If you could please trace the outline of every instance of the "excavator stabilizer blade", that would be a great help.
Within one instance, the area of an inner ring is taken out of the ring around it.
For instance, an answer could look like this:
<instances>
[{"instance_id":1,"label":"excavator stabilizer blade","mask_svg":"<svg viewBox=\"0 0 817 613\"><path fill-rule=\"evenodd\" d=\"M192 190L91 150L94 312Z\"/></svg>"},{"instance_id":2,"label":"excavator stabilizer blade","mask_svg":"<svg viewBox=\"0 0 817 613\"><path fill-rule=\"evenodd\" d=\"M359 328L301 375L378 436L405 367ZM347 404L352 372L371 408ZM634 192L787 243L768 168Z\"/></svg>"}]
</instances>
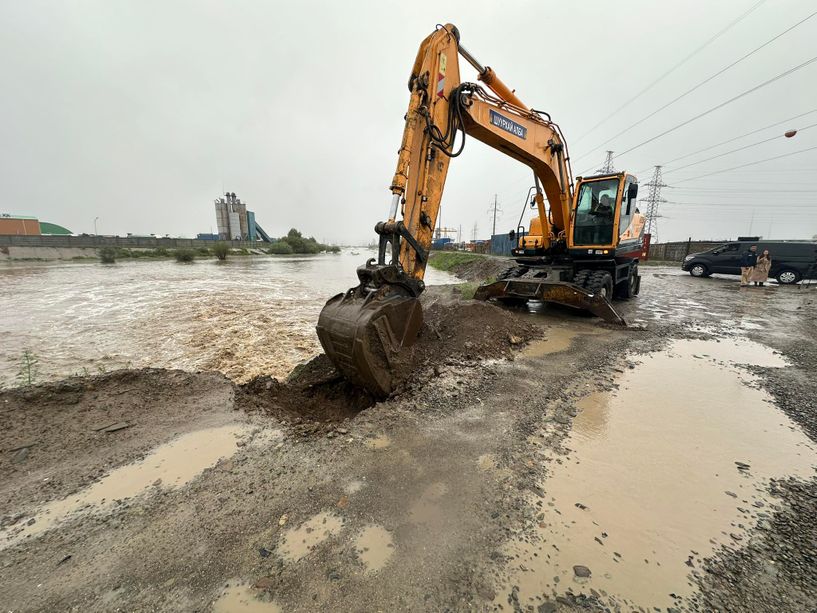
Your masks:
<instances>
[{"instance_id":1,"label":"excavator stabilizer blade","mask_svg":"<svg viewBox=\"0 0 817 613\"><path fill-rule=\"evenodd\" d=\"M626 321L615 309L606 297L590 292L586 289L570 283L565 282L524 280L518 279L508 279L481 286L476 291L474 297L479 300L487 300L495 298L510 298L536 300L558 304L589 312L608 322L626 326Z\"/></svg>"},{"instance_id":2,"label":"excavator stabilizer blade","mask_svg":"<svg viewBox=\"0 0 817 613\"><path fill-rule=\"evenodd\" d=\"M414 344L423 322L422 310L419 299L396 292L389 293L377 292L365 294L357 288L331 298L320 313L317 328L317 334L326 354L342 374L353 383L363 387L376 397L386 397L392 392L396 383L395 371L399 363L399 354L401 350Z\"/></svg>"}]
</instances>

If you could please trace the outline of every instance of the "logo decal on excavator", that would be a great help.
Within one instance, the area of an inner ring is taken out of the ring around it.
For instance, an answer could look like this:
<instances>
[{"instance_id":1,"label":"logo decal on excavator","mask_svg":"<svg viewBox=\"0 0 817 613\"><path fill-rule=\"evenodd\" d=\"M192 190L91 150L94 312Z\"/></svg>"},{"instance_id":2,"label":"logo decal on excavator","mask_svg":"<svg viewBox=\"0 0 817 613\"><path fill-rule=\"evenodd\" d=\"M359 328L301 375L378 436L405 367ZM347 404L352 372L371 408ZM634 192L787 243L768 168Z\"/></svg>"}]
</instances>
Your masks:
<instances>
[{"instance_id":1,"label":"logo decal on excavator","mask_svg":"<svg viewBox=\"0 0 817 613\"><path fill-rule=\"evenodd\" d=\"M526 139L527 128L498 113L494 110L490 110L490 123L495 126L516 136L522 139Z\"/></svg>"},{"instance_id":2,"label":"logo decal on excavator","mask_svg":"<svg viewBox=\"0 0 817 613\"><path fill-rule=\"evenodd\" d=\"M444 91L445 77L447 65L447 57L444 52L440 53L439 60L439 69L437 81L437 86L436 93L437 97L444 97Z\"/></svg>"}]
</instances>

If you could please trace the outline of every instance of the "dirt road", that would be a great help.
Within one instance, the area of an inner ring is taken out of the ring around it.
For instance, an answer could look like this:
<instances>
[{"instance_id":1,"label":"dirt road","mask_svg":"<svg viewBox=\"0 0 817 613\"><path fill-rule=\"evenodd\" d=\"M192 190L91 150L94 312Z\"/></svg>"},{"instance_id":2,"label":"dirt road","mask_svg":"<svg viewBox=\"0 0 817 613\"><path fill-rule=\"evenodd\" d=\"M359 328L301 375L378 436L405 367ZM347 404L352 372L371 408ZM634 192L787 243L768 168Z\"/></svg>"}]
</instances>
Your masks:
<instances>
[{"instance_id":1,"label":"dirt road","mask_svg":"<svg viewBox=\"0 0 817 613\"><path fill-rule=\"evenodd\" d=\"M513 312L460 300L449 287L425 295L427 318L410 378L395 397L380 403L347 388L320 359L296 371L285 383L263 377L239 386L220 374L154 370L125 371L0 393L0 574L0 601L8 611L219 611L660 610L809 611L817 607L817 479L815 291L805 288L739 289L732 279L693 279L672 269L646 269L642 295L622 308L634 327L619 329L561 311Z\"/></svg>"}]
</instances>

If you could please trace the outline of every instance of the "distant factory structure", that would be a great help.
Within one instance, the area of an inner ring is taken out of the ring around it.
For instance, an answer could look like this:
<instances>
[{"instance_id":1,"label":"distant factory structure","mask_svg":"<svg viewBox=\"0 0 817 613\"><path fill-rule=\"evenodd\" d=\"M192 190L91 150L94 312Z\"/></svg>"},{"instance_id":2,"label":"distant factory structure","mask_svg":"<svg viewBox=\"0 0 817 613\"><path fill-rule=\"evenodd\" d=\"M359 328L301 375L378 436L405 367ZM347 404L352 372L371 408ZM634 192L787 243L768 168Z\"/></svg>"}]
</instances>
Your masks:
<instances>
[{"instance_id":1,"label":"distant factory structure","mask_svg":"<svg viewBox=\"0 0 817 613\"><path fill-rule=\"evenodd\" d=\"M72 232L66 228L57 224L39 221L36 217L13 215L4 213L0 213L0 235L37 236L44 236L57 235L59 236L72 235Z\"/></svg>"},{"instance_id":2,"label":"distant factory structure","mask_svg":"<svg viewBox=\"0 0 817 613\"><path fill-rule=\"evenodd\" d=\"M234 192L228 192L215 200L215 207L218 236L218 240L242 240L270 242L270 238L257 222L253 211L248 211L246 203L241 202Z\"/></svg>"}]
</instances>

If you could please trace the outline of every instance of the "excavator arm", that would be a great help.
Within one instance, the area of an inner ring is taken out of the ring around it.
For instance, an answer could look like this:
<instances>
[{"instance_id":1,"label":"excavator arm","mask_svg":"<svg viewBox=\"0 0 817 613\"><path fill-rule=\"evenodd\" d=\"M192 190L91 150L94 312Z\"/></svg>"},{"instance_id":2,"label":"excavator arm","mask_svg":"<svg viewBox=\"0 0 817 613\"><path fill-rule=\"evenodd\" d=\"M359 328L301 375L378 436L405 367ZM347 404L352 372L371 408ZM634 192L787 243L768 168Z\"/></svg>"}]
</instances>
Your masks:
<instances>
[{"instance_id":1,"label":"excavator arm","mask_svg":"<svg viewBox=\"0 0 817 613\"><path fill-rule=\"evenodd\" d=\"M374 226L379 238L378 257L358 268L359 285L329 300L321 313L316 329L326 354L346 377L378 396L387 396L394 388L396 371L401 366L401 350L413 344L422 325L422 312L418 298L424 287L423 280L450 161L461 154L467 137L473 137L530 167L537 185L536 200L545 249L555 241L563 241L569 228L572 202L572 180L566 148L559 129L546 114L527 108L490 68L482 66L460 43L458 30L451 24L439 27L421 43L409 80L410 100L396 170L390 186L391 200L388 219ZM459 55L477 70L479 84L460 81ZM546 211L545 196L550 208Z\"/></svg>"}]
</instances>

